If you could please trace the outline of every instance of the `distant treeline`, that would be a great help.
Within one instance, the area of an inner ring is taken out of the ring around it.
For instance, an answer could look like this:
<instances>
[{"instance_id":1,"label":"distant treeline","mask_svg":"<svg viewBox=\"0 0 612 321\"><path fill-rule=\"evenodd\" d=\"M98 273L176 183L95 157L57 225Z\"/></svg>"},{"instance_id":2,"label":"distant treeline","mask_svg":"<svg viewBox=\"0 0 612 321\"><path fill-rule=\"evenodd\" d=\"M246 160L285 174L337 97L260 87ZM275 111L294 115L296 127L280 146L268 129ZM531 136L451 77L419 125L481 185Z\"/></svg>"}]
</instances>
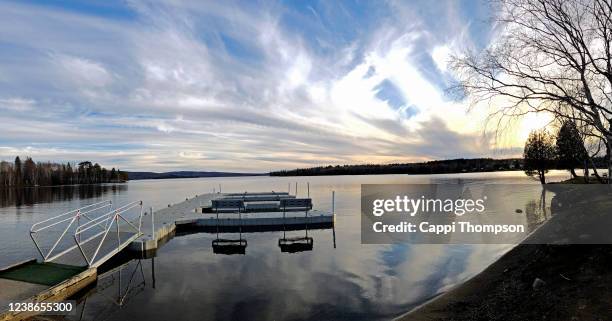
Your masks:
<instances>
[{"instance_id":1,"label":"distant treeline","mask_svg":"<svg viewBox=\"0 0 612 321\"><path fill-rule=\"evenodd\" d=\"M115 182L125 182L128 178L127 173L114 169L108 170L102 167L98 163L93 164L89 161L81 162L77 164L66 163L62 164L47 162L35 162L29 157L22 161L18 156L13 163L2 161L0 163L0 187L7 187L11 186L16 187L45 186L67 185L80 184L91 184Z\"/></svg>"},{"instance_id":2,"label":"distant treeline","mask_svg":"<svg viewBox=\"0 0 612 321\"><path fill-rule=\"evenodd\" d=\"M449 173L472 172L502 171L507 170L518 170L522 169L523 159L502 159L478 158L476 159L462 159L442 160L414 163L378 164L348 165L326 166L310 168L281 171L271 172L270 176L306 176L329 175L358 175L381 174L432 174Z\"/></svg>"},{"instance_id":3,"label":"distant treeline","mask_svg":"<svg viewBox=\"0 0 612 321\"><path fill-rule=\"evenodd\" d=\"M153 179L164 179L187 178L217 177L230 177L253 176L260 176L268 174L254 173L245 173L223 172L190 171L174 171L170 172L165 172L161 173L151 172L127 172L128 176L130 180Z\"/></svg>"},{"instance_id":4,"label":"distant treeline","mask_svg":"<svg viewBox=\"0 0 612 321\"><path fill-rule=\"evenodd\" d=\"M523 170L523 159L518 158L502 159L483 158L469 159L462 159L440 160L414 163L378 164L349 165L325 166L310 168L270 172L270 176L309 176L332 175L363 175L386 174L436 174L451 173L474 172L485 172L498 171L519 170ZM596 166L601 167L607 167L604 157L598 157L593 160Z\"/></svg>"}]
</instances>

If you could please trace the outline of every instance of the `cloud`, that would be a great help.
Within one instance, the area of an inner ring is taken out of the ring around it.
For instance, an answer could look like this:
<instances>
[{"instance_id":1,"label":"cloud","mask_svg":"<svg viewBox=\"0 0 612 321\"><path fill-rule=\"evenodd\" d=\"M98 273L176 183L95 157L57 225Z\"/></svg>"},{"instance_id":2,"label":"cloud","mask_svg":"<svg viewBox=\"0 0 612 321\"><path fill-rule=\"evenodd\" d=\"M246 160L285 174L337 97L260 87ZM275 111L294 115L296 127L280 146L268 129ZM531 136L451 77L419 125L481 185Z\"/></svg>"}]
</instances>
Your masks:
<instances>
[{"instance_id":1,"label":"cloud","mask_svg":"<svg viewBox=\"0 0 612 321\"><path fill-rule=\"evenodd\" d=\"M72 81L72 85L77 87L82 86L87 86L99 88L107 85L112 81L112 77L110 74L100 63L82 58L63 55L58 55L51 58L56 61L66 74L66 76L61 78Z\"/></svg>"},{"instance_id":2,"label":"cloud","mask_svg":"<svg viewBox=\"0 0 612 321\"><path fill-rule=\"evenodd\" d=\"M446 45L435 46L434 48L431 55L439 70L445 72L448 70L448 63L451 56L452 50Z\"/></svg>"},{"instance_id":3,"label":"cloud","mask_svg":"<svg viewBox=\"0 0 612 321\"><path fill-rule=\"evenodd\" d=\"M25 99L17 97L12 98L0 99L0 110L20 112L25 112L32 109L36 103L33 99Z\"/></svg>"},{"instance_id":4,"label":"cloud","mask_svg":"<svg viewBox=\"0 0 612 321\"><path fill-rule=\"evenodd\" d=\"M231 2L128 2L119 15L98 14L71 8L31 5L11 2L0 4L0 111L0 121L4 124L0 158L13 157L17 151L52 160L80 160L86 158L129 169L148 170L194 169L257 171L327 164L412 161L436 158L490 155L496 147L483 136L478 117L468 116L464 104L446 99L443 89L451 78L444 59L462 43L480 43L482 36L472 41L470 27L474 24L454 4L435 11L426 3L379 3L360 6L331 2L305 6L275 3L239 4ZM431 25L433 14L446 15L448 22ZM22 117L25 110L33 117Z\"/></svg>"}]
</instances>

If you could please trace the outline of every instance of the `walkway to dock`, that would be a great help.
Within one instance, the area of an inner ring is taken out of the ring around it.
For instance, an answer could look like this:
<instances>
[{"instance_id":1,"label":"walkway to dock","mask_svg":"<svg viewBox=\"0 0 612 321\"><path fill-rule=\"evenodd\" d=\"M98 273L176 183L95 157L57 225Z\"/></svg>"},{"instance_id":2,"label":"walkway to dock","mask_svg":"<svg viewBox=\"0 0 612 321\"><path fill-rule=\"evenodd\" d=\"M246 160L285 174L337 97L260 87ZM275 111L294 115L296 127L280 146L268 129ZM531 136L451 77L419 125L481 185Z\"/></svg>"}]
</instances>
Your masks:
<instances>
[{"instance_id":1,"label":"walkway to dock","mask_svg":"<svg viewBox=\"0 0 612 321\"><path fill-rule=\"evenodd\" d=\"M197 211L204 206L209 206L212 200L222 197L225 194L215 193L209 193L195 196L177 204L171 204L167 207L154 211L153 221L151 215L151 210L148 208L143 218L142 229L146 233L130 244L129 249L133 251L147 251L156 249L159 241L167 237L176 230L176 224L181 221L198 219L202 217L201 211Z\"/></svg>"}]
</instances>

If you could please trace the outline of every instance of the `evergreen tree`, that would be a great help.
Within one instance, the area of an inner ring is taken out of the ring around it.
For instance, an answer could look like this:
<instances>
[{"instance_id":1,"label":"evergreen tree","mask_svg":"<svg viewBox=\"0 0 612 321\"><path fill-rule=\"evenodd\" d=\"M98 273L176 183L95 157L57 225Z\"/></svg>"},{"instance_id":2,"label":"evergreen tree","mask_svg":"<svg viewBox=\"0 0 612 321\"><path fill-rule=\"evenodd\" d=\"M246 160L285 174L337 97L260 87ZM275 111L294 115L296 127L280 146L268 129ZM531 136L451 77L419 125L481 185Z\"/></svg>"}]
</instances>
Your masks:
<instances>
[{"instance_id":1,"label":"evergreen tree","mask_svg":"<svg viewBox=\"0 0 612 321\"><path fill-rule=\"evenodd\" d=\"M110 177L110 181L113 182L117 181L117 174L115 169L114 166L111 170Z\"/></svg>"},{"instance_id":2,"label":"evergreen tree","mask_svg":"<svg viewBox=\"0 0 612 321\"><path fill-rule=\"evenodd\" d=\"M565 121L562 125L557 135L556 144L558 156L559 166L570 171L572 177L576 178L575 168L582 166L585 159L586 152L583 141L578 130L573 122L569 121Z\"/></svg>"},{"instance_id":3,"label":"evergreen tree","mask_svg":"<svg viewBox=\"0 0 612 321\"><path fill-rule=\"evenodd\" d=\"M23 174L24 180L23 178L24 185L29 186L33 186L37 184L36 175L37 167L33 160L29 157L27 157L25 162L24 163Z\"/></svg>"},{"instance_id":4,"label":"evergreen tree","mask_svg":"<svg viewBox=\"0 0 612 321\"><path fill-rule=\"evenodd\" d=\"M14 169L13 174L14 172L13 184L17 186L19 186L23 185L22 166L22 164L19 156L18 155L15 159L14 164Z\"/></svg>"},{"instance_id":5,"label":"evergreen tree","mask_svg":"<svg viewBox=\"0 0 612 321\"><path fill-rule=\"evenodd\" d=\"M65 177L64 182L64 184L68 184L72 185L74 183L73 178L74 175L72 167L70 163L67 163L66 166L66 171L64 177Z\"/></svg>"},{"instance_id":6,"label":"evergreen tree","mask_svg":"<svg viewBox=\"0 0 612 321\"><path fill-rule=\"evenodd\" d=\"M545 130L538 130L530 133L525 145L523 157L524 157L524 170L527 175L532 176L537 176L542 184L545 184L545 175L548 171L553 166L556 155L556 149L552 138Z\"/></svg>"}]
</instances>

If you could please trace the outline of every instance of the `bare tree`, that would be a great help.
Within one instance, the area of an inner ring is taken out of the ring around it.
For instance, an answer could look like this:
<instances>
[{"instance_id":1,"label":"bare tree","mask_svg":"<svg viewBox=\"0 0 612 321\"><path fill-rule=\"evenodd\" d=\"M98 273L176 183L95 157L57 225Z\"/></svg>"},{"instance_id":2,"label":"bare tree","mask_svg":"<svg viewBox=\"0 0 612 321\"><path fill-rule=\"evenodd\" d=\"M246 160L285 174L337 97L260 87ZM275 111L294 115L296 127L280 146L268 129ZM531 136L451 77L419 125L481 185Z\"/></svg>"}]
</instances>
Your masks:
<instances>
[{"instance_id":1,"label":"bare tree","mask_svg":"<svg viewBox=\"0 0 612 321\"><path fill-rule=\"evenodd\" d=\"M454 57L451 64L459 78L459 89L468 94L474 104L488 102L493 109L492 113L500 117L516 117L531 112L548 112L557 118L585 122L604 140L608 155L612 149L612 3L608 0L499 0L494 3L499 9L496 19L500 32L496 42L480 53L469 53L460 57ZM612 175L612 162L609 163L608 176Z\"/></svg>"}]
</instances>

